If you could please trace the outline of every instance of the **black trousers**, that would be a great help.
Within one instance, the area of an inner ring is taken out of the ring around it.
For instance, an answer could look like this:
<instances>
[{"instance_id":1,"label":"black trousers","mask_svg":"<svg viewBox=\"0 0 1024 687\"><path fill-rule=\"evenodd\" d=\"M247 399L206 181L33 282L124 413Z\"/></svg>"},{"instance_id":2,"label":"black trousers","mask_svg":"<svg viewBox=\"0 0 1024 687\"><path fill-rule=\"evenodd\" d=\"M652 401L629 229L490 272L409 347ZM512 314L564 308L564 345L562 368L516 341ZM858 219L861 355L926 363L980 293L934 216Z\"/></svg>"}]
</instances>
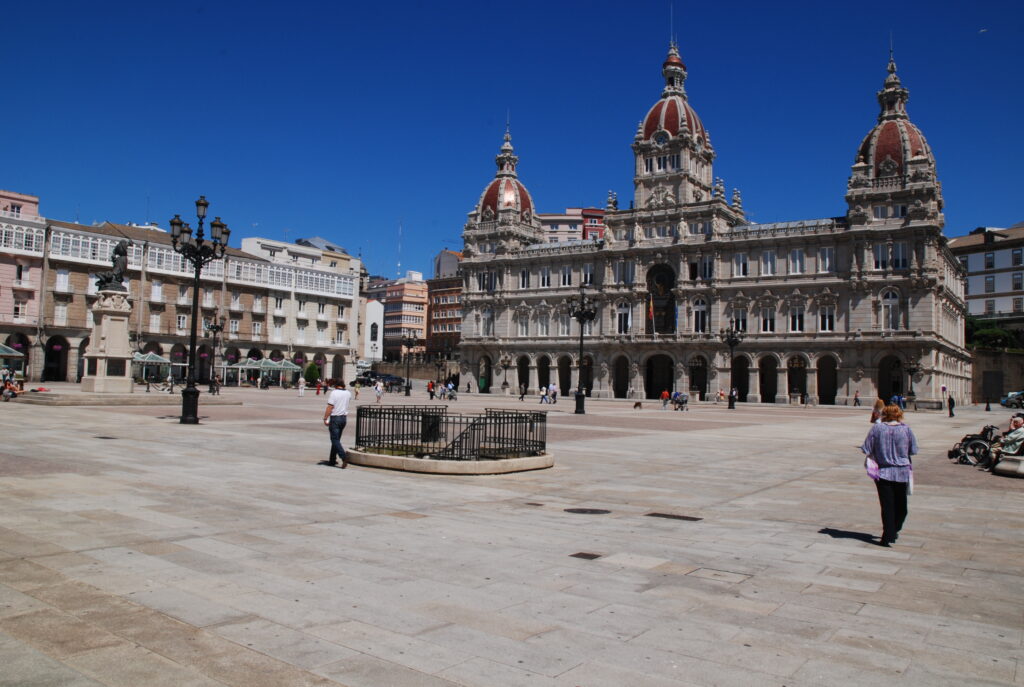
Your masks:
<instances>
[{"instance_id":1,"label":"black trousers","mask_svg":"<svg viewBox=\"0 0 1024 687\"><path fill-rule=\"evenodd\" d=\"M886 543L893 542L897 533L901 530L907 515L907 483L879 479L875 481L881 509L881 516L883 528L882 541Z\"/></svg>"}]
</instances>

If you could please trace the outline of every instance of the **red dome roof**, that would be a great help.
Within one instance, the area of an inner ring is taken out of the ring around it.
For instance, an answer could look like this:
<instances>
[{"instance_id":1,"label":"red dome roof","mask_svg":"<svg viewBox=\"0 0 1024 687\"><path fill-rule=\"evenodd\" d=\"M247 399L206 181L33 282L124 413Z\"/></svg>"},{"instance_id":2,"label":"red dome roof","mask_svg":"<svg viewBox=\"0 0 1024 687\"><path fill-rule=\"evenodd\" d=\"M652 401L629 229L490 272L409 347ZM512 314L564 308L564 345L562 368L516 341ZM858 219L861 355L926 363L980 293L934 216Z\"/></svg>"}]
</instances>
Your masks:
<instances>
[{"instance_id":1,"label":"red dome roof","mask_svg":"<svg viewBox=\"0 0 1024 687\"><path fill-rule=\"evenodd\" d=\"M485 214L485 209L490 208L492 217L496 217L501 210L518 209L521 217L523 213L533 213L533 205L531 197L524 185L515 178L509 177L498 177L491 181L482 194L479 206L481 217Z\"/></svg>"},{"instance_id":2,"label":"red dome roof","mask_svg":"<svg viewBox=\"0 0 1024 687\"><path fill-rule=\"evenodd\" d=\"M685 98L679 95L669 95L656 102L646 116L642 124L643 139L648 140L660 129L664 130L676 137L685 125L693 136L701 140L704 145L708 145L708 138L704 127L698 116Z\"/></svg>"},{"instance_id":3,"label":"red dome roof","mask_svg":"<svg viewBox=\"0 0 1024 687\"><path fill-rule=\"evenodd\" d=\"M858 151L858 161L862 160L870 166L875 177L899 175L905 174L905 164L911 157L924 156L934 162L930 149L924 137L916 126L907 119L889 119L881 122L872 129L862 142ZM892 165L885 162L891 159Z\"/></svg>"}]
</instances>

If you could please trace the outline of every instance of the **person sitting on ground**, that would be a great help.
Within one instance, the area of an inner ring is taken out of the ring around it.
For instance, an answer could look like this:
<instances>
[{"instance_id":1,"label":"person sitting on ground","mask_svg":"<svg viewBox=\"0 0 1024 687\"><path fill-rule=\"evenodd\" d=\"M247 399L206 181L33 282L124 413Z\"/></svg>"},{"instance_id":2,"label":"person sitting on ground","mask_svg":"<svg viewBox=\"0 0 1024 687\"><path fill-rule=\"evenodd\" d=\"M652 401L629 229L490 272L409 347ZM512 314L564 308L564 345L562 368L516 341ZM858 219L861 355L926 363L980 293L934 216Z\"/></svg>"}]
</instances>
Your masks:
<instances>
[{"instance_id":1,"label":"person sitting on ground","mask_svg":"<svg viewBox=\"0 0 1024 687\"><path fill-rule=\"evenodd\" d=\"M3 399L6 402L12 398L16 398L18 394L25 392L19 389L10 378L3 383L2 393Z\"/></svg>"}]
</instances>

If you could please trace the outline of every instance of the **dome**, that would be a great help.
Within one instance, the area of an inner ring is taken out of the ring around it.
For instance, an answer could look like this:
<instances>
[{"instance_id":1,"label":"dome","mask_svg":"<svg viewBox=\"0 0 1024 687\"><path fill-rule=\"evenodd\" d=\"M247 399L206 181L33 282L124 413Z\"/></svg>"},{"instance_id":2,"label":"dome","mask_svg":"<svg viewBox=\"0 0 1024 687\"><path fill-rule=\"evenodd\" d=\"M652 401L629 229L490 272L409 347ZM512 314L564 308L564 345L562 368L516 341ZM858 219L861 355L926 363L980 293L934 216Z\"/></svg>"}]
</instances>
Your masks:
<instances>
[{"instance_id":1,"label":"dome","mask_svg":"<svg viewBox=\"0 0 1024 687\"><path fill-rule=\"evenodd\" d=\"M516 169L518 159L512 146L510 132L506 130L503 144L498 155L495 159L498 169L495 177L487 186L481 196L476 209L480 220L486 221L494 219L503 211L517 211L518 219L529 222L535 212L531 196L523 184L518 180Z\"/></svg>"},{"instance_id":2,"label":"dome","mask_svg":"<svg viewBox=\"0 0 1024 687\"><path fill-rule=\"evenodd\" d=\"M529 213L533 213L533 205L531 197L524 185L515 178L499 177L490 182L482 194L478 207L481 218L496 217L500 211L513 209L518 210L521 218L525 219L529 217Z\"/></svg>"},{"instance_id":3,"label":"dome","mask_svg":"<svg viewBox=\"0 0 1024 687\"><path fill-rule=\"evenodd\" d=\"M643 140L650 140L657 131L663 130L673 136L678 136L681 131L687 131L707 145L707 134L700 119L684 97L677 95L671 95L662 98L652 106L643 121L642 132Z\"/></svg>"},{"instance_id":4,"label":"dome","mask_svg":"<svg viewBox=\"0 0 1024 687\"><path fill-rule=\"evenodd\" d=\"M890 58L887 77L882 90L877 93L881 109L877 123L859 145L856 163L867 165L870 175L876 178L908 174L907 163L912 159L926 160L933 168L935 163L930 147L920 130L910 121L906 111L906 103L909 98L909 91L903 87L897 75L895 62Z\"/></svg>"}]
</instances>

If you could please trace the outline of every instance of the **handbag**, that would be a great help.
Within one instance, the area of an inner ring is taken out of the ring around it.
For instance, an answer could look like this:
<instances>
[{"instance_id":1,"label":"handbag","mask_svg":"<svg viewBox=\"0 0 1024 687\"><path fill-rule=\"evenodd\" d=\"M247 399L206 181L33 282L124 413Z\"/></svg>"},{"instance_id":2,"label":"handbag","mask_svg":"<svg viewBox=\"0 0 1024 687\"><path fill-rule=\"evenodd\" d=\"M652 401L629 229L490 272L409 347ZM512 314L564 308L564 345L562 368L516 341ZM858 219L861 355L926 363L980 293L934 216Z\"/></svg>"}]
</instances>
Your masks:
<instances>
[{"instance_id":1,"label":"handbag","mask_svg":"<svg viewBox=\"0 0 1024 687\"><path fill-rule=\"evenodd\" d=\"M914 481L912 464L910 467L908 484L907 486L907 490L906 492L908 496L913 494Z\"/></svg>"},{"instance_id":2,"label":"handbag","mask_svg":"<svg viewBox=\"0 0 1024 687\"><path fill-rule=\"evenodd\" d=\"M864 464L866 472L869 478L876 480L880 479L880 468L877 462L869 455L867 455Z\"/></svg>"}]
</instances>

